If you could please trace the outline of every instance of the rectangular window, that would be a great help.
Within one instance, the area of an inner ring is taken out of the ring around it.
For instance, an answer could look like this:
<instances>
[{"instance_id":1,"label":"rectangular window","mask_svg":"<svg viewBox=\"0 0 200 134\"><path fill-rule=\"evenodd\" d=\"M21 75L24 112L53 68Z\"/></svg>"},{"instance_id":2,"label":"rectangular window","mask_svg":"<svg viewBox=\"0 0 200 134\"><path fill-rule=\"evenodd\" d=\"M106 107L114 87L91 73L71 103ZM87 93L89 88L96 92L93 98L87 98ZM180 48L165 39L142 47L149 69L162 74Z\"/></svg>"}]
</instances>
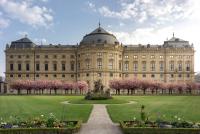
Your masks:
<instances>
[{"instance_id":1,"label":"rectangular window","mask_svg":"<svg viewBox=\"0 0 200 134\"><path fill-rule=\"evenodd\" d=\"M10 64L10 71L13 71L14 69L14 65L12 64Z\"/></svg>"},{"instance_id":2,"label":"rectangular window","mask_svg":"<svg viewBox=\"0 0 200 134\"><path fill-rule=\"evenodd\" d=\"M57 64L53 64L53 70L56 71L57 71Z\"/></svg>"},{"instance_id":3,"label":"rectangular window","mask_svg":"<svg viewBox=\"0 0 200 134\"><path fill-rule=\"evenodd\" d=\"M74 55L70 55L70 58L74 59Z\"/></svg>"},{"instance_id":4,"label":"rectangular window","mask_svg":"<svg viewBox=\"0 0 200 134\"><path fill-rule=\"evenodd\" d=\"M88 62L86 62L86 68L89 69L90 67L90 63Z\"/></svg>"},{"instance_id":5,"label":"rectangular window","mask_svg":"<svg viewBox=\"0 0 200 134\"><path fill-rule=\"evenodd\" d=\"M133 69L134 71L138 71L138 64L139 63L135 62L133 64Z\"/></svg>"},{"instance_id":6,"label":"rectangular window","mask_svg":"<svg viewBox=\"0 0 200 134\"><path fill-rule=\"evenodd\" d=\"M18 58L21 59L21 55L18 55Z\"/></svg>"},{"instance_id":7,"label":"rectangular window","mask_svg":"<svg viewBox=\"0 0 200 134\"><path fill-rule=\"evenodd\" d=\"M113 77L113 73L110 73L110 77Z\"/></svg>"},{"instance_id":8,"label":"rectangular window","mask_svg":"<svg viewBox=\"0 0 200 134\"><path fill-rule=\"evenodd\" d=\"M102 53L100 52L98 52L97 55L98 57L102 57Z\"/></svg>"},{"instance_id":9,"label":"rectangular window","mask_svg":"<svg viewBox=\"0 0 200 134\"><path fill-rule=\"evenodd\" d=\"M145 78L146 78L146 74L143 74L142 77Z\"/></svg>"},{"instance_id":10,"label":"rectangular window","mask_svg":"<svg viewBox=\"0 0 200 134\"><path fill-rule=\"evenodd\" d=\"M121 66L121 62L119 62L119 69L120 71L122 67Z\"/></svg>"},{"instance_id":11,"label":"rectangular window","mask_svg":"<svg viewBox=\"0 0 200 134\"><path fill-rule=\"evenodd\" d=\"M10 55L11 60L13 57L13 55Z\"/></svg>"},{"instance_id":12,"label":"rectangular window","mask_svg":"<svg viewBox=\"0 0 200 134\"><path fill-rule=\"evenodd\" d=\"M98 69L102 69L102 61L97 61L97 67Z\"/></svg>"},{"instance_id":13,"label":"rectangular window","mask_svg":"<svg viewBox=\"0 0 200 134\"><path fill-rule=\"evenodd\" d=\"M151 78L155 78L155 74L151 74Z\"/></svg>"},{"instance_id":14,"label":"rectangular window","mask_svg":"<svg viewBox=\"0 0 200 134\"><path fill-rule=\"evenodd\" d=\"M113 57L113 53L111 53L110 52L109 57Z\"/></svg>"},{"instance_id":15,"label":"rectangular window","mask_svg":"<svg viewBox=\"0 0 200 134\"><path fill-rule=\"evenodd\" d=\"M109 64L109 69L113 69L113 61L110 61Z\"/></svg>"},{"instance_id":16,"label":"rectangular window","mask_svg":"<svg viewBox=\"0 0 200 134\"><path fill-rule=\"evenodd\" d=\"M151 62L151 71L155 71L155 62Z\"/></svg>"},{"instance_id":17,"label":"rectangular window","mask_svg":"<svg viewBox=\"0 0 200 134\"><path fill-rule=\"evenodd\" d=\"M28 55L26 55L27 60L29 58L31 57Z\"/></svg>"},{"instance_id":18,"label":"rectangular window","mask_svg":"<svg viewBox=\"0 0 200 134\"><path fill-rule=\"evenodd\" d=\"M18 71L21 71L22 69L22 67L20 63L18 65Z\"/></svg>"},{"instance_id":19,"label":"rectangular window","mask_svg":"<svg viewBox=\"0 0 200 134\"><path fill-rule=\"evenodd\" d=\"M48 55L45 55L45 58L48 59Z\"/></svg>"},{"instance_id":20,"label":"rectangular window","mask_svg":"<svg viewBox=\"0 0 200 134\"><path fill-rule=\"evenodd\" d=\"M133 58L136 59L139 57L136 55L134 55Z\"/></svg>"},{"instance_id":21,"label":"rectangular window","mask_svg":"<svg viewBox=\"0 0 200 134\"><path fill-rule=\"evenodd\" d=\"M127 55L125 55L124 58L127 59L130 57Z\"/></svg>"},{"instance_id":22,"label":"rectangular window","mask_svg":"<svg viewBox=\"0 0 200 134\"><path fill-rule=\"evenodd\" d=\"M40 71L40 64L38 62L36 65L36 71Z\"/></svg>"},{"instance_id":23,"label":"rectangular window","mask_svg":"<svg viewBox=\"0 0 200 134\"><path fill-rule=\"evenodd\" d=\"M127 62L125 62L124 66L124 70L127 71L129 70L129 63Z\"/></svg>"},{"instance_id":24,"label":"rectangular window","mask_svg":"<svg viewBox=\"0 0 200 134\"><path fill-rule=\"evenodd\" d=\"M174 62L170 62L169 66L170 64L170 71L174 71Z\"/></svg>"},{"instance_id":25,"label":"rectangular window","mask_svg":"<svg viewBox=\"0 0 200 134\"><path fill-rule=\"evenodd\" d=\"M63 60L65 58L67 57L64 55L62 55Z\"/></svg>"},{"instance_id":26,"label":"rectangular window","mask_svg":"<svg viewBox=\"0 0 200 134\"><path fill-rule=\"evenodd\" d=\"M40 57L40 55L36 55L36 58L39 59Z\"/></svg>"},{"instance_id":27,"label":"rectangular window","mask_svg":"<svg viewBox=\"0 0 200 134\"><path fill-rule=\"evenodd\" d=\"M30 71L30 64L28 62L26 65L26 71Z\"/></svg>"},{"instance_id":28,"label":"rectangular window","mask_svg":"<svg viewBox=\"0 0 200 134\"><path fill-rule=\"evenodd\" d=\"M163 55L160 55L160 59L163 59Z\"/></svg>"},{"instance_id":29,"label":"rectangular window","mask_svg":"<svg viewBox=\"0 0 200 134\"><path fill-rule=\"evenodd\" d=\"M170 56L170 58L174 58L174 56Z\"/></svg>"},{"instance_id":30,"label":"rectangular window","mask_svg":"<svg viewBox=\"0 0 200 134\"><path fill-rule=\"evenodd\" d=\"M29 76L29 74L26 74L27 79Z\"/></svg>"},{"instance_id":31,"label":"rectangular window","mask_svg":"<svg viewBox=\"0 0 200 134\"><path fill-rule=\"evenodd\" d=\"M56 59L57 57L57 55L54 55L53 58Z\"/></svg>"},{"instance_id":32,"label":"rectangular window","mask_svg":"<svg viewBox=\"0 0 200 134\"><path fill-rule=\"evenodd\" d=\"M188 63L186 63L186 71L190 71L190 64Z\"/></svg>"},{"instance_id":33,"label":"rectangular window","mask_svg":"<svg viewBox=\"0 0 200 134\"><path fill-rule=\"evenodd\" d=\"M74 71L74 63L71 63L71 71Z\"/></svg>"},{"instance_id":34,"label":"rectangular window","mask_svg":"<svg viewBox=\"0 0 200 134\"><path fill-rule=\"evenodd\" d=\"M78 69L80 69L80 62L78 62Z\"/></svg>"},{"instance_id":35,"label":"rectangular window","mask_svg":"<svg viewBox=\"0 0 200 134\"><path fill-rule=\"evenodd\" d=\"M146 71L146 62L144 60L142 63L142 71Z\"/></svg>"},{"instance_id":36,"label":"rectangular window","mask_svg":"<svg viewBox=\"0 0 200 134\"><path fill-rule=\"evenodd\" d=\"M164 62L162 60L160 63L160 71L164 71Z\"/></svg>"},{"instance_id":37,"label":"rectangular window","mask_svg":"<svg viewBox=\"0 0 200 134\"><path fill-rule=\"evenodd\" d=\"M182 63L178 63L178 71L182 71Z\"/></svg>"},{"instance_id":38,"label":"rectangular window","mask_svg":"<svg viewBox=\"0 0 200 134\"><path fill-rule=\"evenodd\" d=\"M66 64L62 64L62 71L65 71L66 70L65 65Z\"/></svg>"},{"instance_id":39,"label":"rectangular window","mask_svg":"<svg viewBox=\"0 0 200 134\"><path fill-rule=\"evenodd\" d=\"M65 74L62 74L63 79L65 76Z\"/></svg>"},{"instance_id":40,"label":"rectangular window","mask_svg":"<svg viewBox=\"0 0 200 134\"><path fill-rule=\"evenodd\" d=\"M153 55L151 55L150 58L153 59L156 57Z\"/></svg>"},{"instance_id":41,"label":"rectangular window","mask_svg":"<svg viewBox=\"0 0 200 134\"><path fill-rule=\"evenodd\" d=\"M49 64L45 63L45 71L48 71L48 65Z\"/></svg>"},{"instance_id":42,"label":"rectangular window","mask_svg":"<svg viewBox=\"0 0 200 134\"><path fill-rule=\"evenodd\" d=\"M100 77L102 76L102 73L97 73L97 76Z\"/></svg>"}]
</instances>

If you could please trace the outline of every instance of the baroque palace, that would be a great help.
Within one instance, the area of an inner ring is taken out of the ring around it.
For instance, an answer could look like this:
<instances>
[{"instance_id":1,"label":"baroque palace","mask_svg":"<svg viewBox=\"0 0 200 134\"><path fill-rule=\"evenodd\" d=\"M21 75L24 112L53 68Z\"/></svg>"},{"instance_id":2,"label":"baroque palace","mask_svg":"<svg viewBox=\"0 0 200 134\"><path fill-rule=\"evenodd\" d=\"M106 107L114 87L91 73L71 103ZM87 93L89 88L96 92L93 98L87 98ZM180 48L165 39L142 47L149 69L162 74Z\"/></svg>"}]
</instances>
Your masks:
<instances>
[{"instance_id":1,"label":"baroque palace","mask_svg":"<svg viewBox=\"0 0 200 134\"><path fill-rule=\"evenodd\" d=\"M24 79L39 80L37 79L51 80L74 81L83 80L87 82L92 90L94 80L101 79L104 85L108 88L109 80L116 79L134 78L143 79L149 79L157 81L170 82L194 81L194 47L188 42L173 36L170 40L164 41L163 45L153 45L149 44L145 45L140 44L134 45L124 45L118 41L116 37L103 29L99 23L99 27L90 33L85 35L80 43L76 45L60 45L62 44L54 45L51 44L47 45L38 45L34 43L27 37L11 42L11 44L7 44L5 52L6 56L6 73L5 71L6 81L8 84L15 80Z\"/></svg>"}]
</instances>

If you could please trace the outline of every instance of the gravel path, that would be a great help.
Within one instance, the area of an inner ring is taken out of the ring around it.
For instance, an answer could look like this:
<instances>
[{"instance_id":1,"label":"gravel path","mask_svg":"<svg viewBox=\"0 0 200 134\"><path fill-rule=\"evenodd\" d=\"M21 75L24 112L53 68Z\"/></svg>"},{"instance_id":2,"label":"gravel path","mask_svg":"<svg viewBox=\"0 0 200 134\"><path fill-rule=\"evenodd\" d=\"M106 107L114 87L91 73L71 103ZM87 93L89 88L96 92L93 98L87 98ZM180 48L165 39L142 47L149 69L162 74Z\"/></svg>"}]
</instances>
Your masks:
<instances>
[{"instance_id":1,"label":"gravel path","mask_svg":"<svg viewBox=\"0 0 200 134\"><path fill-rule=\"evenodd\" d=\"M87 123L83 124L79 133L77 134L122 134L122 132L118 125L113 123L110 118L108 114L106 109L106 105L102 104L95 104L94 103L92 112Z\"/></svg>"}]
</instances>

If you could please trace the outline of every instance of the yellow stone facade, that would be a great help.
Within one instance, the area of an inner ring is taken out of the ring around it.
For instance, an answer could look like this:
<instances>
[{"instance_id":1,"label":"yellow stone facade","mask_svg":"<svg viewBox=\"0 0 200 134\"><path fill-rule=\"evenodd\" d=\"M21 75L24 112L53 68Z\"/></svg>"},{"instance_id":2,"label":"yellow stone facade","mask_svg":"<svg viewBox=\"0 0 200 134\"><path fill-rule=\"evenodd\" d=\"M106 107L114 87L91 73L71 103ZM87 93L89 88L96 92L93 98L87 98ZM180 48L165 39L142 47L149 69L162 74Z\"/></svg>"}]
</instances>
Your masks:
<instances>
[{"instance_id":1,"label":"yellow stone facade","mask_svg":"<svg viewBox=\"0 0 200 134\"><path fill-rule=\"evenodd\" d=\"M37 79L51 80L74 81L84 80L84 81L88 82L90 89L92 89L94 81L100 79L107 88L109 84L109 80L116 79L134 78L143 79L149 79L157 81L170 82L194 81L194 50L193 45L190 45L189 42L173 37L162 45L140 45L142 44L134 45L125 45L118 42L115 36L107 32L100 26L91 33L86 35L80 43L76 45L36 45L26 37L8 44L5 51L6 57L6 70L5 74L6 78L6 82L10 83L14 80L24 79L39 80Z\"/></svg>"}]
</instances>

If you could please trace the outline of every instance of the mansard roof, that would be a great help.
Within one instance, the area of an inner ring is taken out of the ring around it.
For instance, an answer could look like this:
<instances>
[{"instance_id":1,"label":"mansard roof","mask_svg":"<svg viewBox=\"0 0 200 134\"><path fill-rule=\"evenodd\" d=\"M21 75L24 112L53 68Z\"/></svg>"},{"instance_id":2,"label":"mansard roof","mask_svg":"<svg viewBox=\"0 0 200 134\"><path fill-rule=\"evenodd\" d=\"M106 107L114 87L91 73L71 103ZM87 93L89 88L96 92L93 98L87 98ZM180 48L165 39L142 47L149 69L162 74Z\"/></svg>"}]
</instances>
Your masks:
<instances>
[{"instance_id":1,"label":"mansard roof","mask_svg":"<svg viewBox=\"0 0 200 134\"><path fill-rule=\"evenodd\" d=\"M10 48L31 48L35 46L35 45L29 38L25 37L20 39L19 40L13 41L12 40Z\"/></svg>"}]
</instances>

